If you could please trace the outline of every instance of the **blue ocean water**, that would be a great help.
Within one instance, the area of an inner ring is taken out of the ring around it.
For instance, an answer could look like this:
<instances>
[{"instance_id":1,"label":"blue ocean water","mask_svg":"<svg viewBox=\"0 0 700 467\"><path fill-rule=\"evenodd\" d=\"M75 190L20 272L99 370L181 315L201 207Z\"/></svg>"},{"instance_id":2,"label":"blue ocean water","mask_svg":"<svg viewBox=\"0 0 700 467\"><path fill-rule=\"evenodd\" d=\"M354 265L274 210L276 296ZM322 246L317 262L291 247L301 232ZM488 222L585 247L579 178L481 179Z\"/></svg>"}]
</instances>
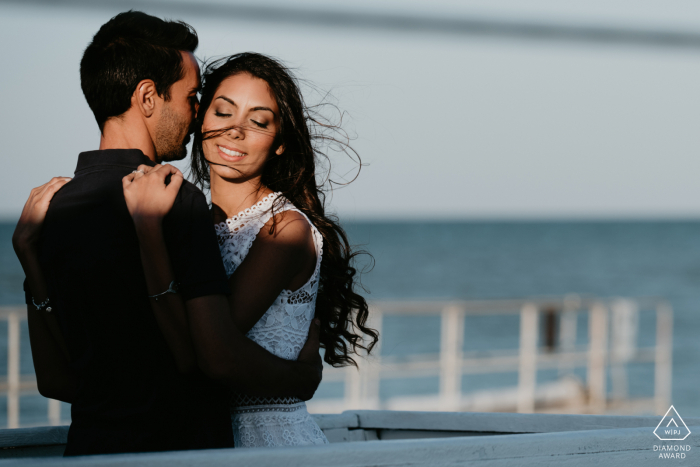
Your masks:
<instances>
[{"instance_id":1,"label":"blue ocean water","mask_svg":"<svg viewBox=\"0 0 700 467\"><path fill-rule=\"evenodd\" d=\"M345 224L352 243L371 252L374 258L374 269L362 275L362 283L369 291L369 299L467 299L514 298L575 293L607 297L659 296L668 299L674 308L673 403L684 416L700 416L700 393L698 389L700 360L700 222L665 221L661 222L580 222L366 222ZM389 356L439 351L440 322L438 318L427 316L402 317L387 316L384 323L382 353ZM472 317L465 323L465 349L516 348L518 336L517 317ZM13 253L10 240L14 225L0 223L0 305L23 304L22 270ZM437 378L425 378L419 381L386 381L381 388L381 396L437 392ZM651 396L653 387L653 372L650 364L630 368L630 394ZM464 391L516 384L517 374L464 377ZM22 423L39 423L47 416L44 399L37 397L22 397ZM641 315L640 344L653 344L653 315ZM6 371L6 324L0 321L0 375ZM26 330L24 329L22 353L22 373L33 372ZM330 383L319 388L318 397L338 395L339 387ZM0 426L4 425L5 403L0 398ZM546 372L539 372L539 380L551 378ZM370 266L366 257L359 266Z\"/></svg>"}]
</instances>

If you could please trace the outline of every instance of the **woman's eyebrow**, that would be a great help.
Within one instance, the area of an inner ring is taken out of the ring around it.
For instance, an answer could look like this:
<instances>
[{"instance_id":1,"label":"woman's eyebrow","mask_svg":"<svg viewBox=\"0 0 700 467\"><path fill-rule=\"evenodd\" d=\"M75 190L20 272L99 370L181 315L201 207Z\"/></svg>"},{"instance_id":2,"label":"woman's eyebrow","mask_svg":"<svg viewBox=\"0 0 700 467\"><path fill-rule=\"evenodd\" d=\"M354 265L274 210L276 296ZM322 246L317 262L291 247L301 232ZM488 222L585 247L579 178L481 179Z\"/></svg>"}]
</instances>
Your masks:
<instances>
[{"instance_id":1,"label":"woman's eyebrow","mask_svg":"<svg viewBox=\"0 0 700 467\"><path fill-rule=\"evenodd\" d=\"M237 106L237 104L232 100L226 97L226 96L221 95L216 98L217 99L221 99L226 101L232 105Z\"/></svg>"},{"instance_id":2,"label":"woman's eyebrow","mask_svg":"<svg viewBox=\"0 0 700 467\"><path fill-rule=\"evenodd\" d=\"M256 106L258 107L251 108L250 111L268 111L272 113L272 114L276 116L276 113L270 108L262 106ZM237 106L237 104L232 100L226 97L226 96L221 95L215 98L224 100L232 105Z\"/></svg>"},{"instance_id":3,"label":"woman's eyebrow","mask_svg":"<svg viewBox=\"0 0 700 467\"><path fill-rule=\"evenodd\" d=\"M271 112L274 115L276 115L274 111L271 109L267 107L262 106L258 106L250 109L252 111L258 111L262 110Z\"/></svg>"}]
</instances>

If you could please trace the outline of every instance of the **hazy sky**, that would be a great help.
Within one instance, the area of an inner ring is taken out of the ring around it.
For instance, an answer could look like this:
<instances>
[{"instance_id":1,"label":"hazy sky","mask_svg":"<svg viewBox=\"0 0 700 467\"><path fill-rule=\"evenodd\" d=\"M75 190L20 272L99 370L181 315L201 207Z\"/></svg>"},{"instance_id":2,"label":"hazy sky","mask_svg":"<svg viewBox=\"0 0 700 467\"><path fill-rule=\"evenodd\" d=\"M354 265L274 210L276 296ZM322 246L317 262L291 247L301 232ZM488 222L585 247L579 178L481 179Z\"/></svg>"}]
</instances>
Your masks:
<instances>
[{"instance_id":1,"label":"hazy sky","mask_svg":"<svg viewBox=\"0 0 700 467\"><path fill-rule=\"evenodd\" d=\"M367 164L356 182L335 192L331 205L347 218L455 218L700 217L700 50L522 40L343 28L195 16L183 19L194 25L200 35L199 57L210 57L250 50L273 55L296 69L299 75L332 92L339 106L350 113L345 127L357 137L353 145ZM71 175L79 152L97 148L99 132L80 91L78 67L82 51L97 30L116 11L0 4L0 43L4 44L0 77L4 105L0 121L5 167L0 176L0 217L16 218L31 188L56 175ZM535 1L390 1L355 1L351 7L363 11L415 13L440 16L461 15L579 24L638 26L700 32L700 6L697 2L675 1ZM307 0L297 5L330 8L336 4ZM340 173L351 168L346 161L337 161ZM163 15L163 11L146 5L144 10Z\"/></svg>"}]
</instances>

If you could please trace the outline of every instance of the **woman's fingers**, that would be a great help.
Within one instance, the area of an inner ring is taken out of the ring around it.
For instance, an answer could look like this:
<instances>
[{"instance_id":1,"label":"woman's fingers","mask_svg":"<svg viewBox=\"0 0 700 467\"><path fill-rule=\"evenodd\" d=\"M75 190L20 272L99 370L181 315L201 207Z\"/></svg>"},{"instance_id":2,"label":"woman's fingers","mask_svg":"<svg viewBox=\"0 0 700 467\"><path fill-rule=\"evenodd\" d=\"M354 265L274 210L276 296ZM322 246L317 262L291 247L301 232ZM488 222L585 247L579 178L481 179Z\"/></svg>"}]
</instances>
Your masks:
<instances>
[{"instance_id":1,"label":"woman's fingers","mask_svg":"<svg viewBox=\"0 0 700 467\"><path fill-rule=\"evenodd\" d=\"M126 176L122 180L124 193L127 206L135 222L140 222L144 220L150 222L154 219L162 218L169 212L173 205L175 199L184 179L180 170L171 165L157 165L153 167L142 165L135 172ZM169 183L165 184L168 176L171 176Z\"/></svg>"},{"instance_id":2,"label":"woman's fingers","mask_svg":"<svg viewBox=\"0 0 700 467\"><path fill-rule=\"evenodd\" d=\"M45 185L42 196L46 196L47 192L51 194L51 196L62 187L67 183L73 179L66 177L54 177L50 182Z\"/></svg>"},{"instance_id":3,"label":"woman's fingers","mask_svg":"<svg viewBox=\"0 0 700 467\"><path fill-rule=\"evenodd\" d=\"M68 182L72 179L68 177L53 177L50 181L34 190L33 191L33 195L35 203L46 203L46 208L48 207L48 203L53 197L56 192Z\"/></svg>"},{"instance_id":4,"label":"woman's fingers","mask_svg":"<svg viewBox=\"0 0 700 467\"><path fill-rule=\"evenodd\" d=\"M171 179L170 183L166 186L166 191L177 194L184 180L184 178L179 170L173 173Z\"/></svg>"},{"instance_id":5,"label":"woman's fingers","mask_svg":"<svg viewBox=\"0 0 700 467\"><path fill-rule=\"evenodd\" d=\"M122 181L123 185L123 188L125 188L130 184L132 183L135 178L135 173L132 172L124 177L123 177Z\"/></svg>"},{"instance_id":6,"label":"woman's fingers","mask_svg":"<svg viewBox=\"0 0 700 467\"><path fill-rule=\"evenodd\" d=\"M28 199L24 207L13 235L13 246L22 248L33 243L37 239L47 212L51 200L57 191L72 179L68 177L54 177L48 182L32 190Z\"/></svg>"},{"instance_id":7,"label":"woman's fingers","mask_svg":"<svg viewBox=\"0 0 700 467\"><path fill-rule=\"evenodd\" d=\"M151 170L155 169L161 165L159 164L158 164L155 166L151 166L144 164L142 164L138 166L136 170L145 173L143 174L148 174Z\"/></svg>"},{"instance_id":8,"label":"woman's fingers","mask_svg":"<svg viewBox=\"0 0 700 467\"><path fill-rule=\"evenodd\" d=\"M178 175L182 177L181 171L172 165L167 164L157 167L159 168L153 171L153 175L157 176L164 181L169 175Z\"/></svg>"}]
</instances>

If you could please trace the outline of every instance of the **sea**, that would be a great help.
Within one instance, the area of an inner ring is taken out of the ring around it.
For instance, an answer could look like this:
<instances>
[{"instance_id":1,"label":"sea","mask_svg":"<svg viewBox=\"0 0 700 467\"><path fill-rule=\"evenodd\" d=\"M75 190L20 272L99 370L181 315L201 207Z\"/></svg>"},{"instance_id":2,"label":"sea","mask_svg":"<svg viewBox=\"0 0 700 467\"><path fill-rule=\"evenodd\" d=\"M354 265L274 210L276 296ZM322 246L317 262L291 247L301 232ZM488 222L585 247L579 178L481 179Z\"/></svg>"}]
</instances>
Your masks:
<instances>
[{"instance_id":1,"label":"sea","mask_svg":"<svg viewBox=\"0 0 700 467\"><path fill-rule=\"evenodd\" d=\"M662 297L669 301L674 311L672 402L682 416L700 416L700 270L700 221L562 221L376 222L350 222L344 226L354 247L370 253L358 257L357 266L361 283L369 300L496 299L570 295L609 297ZM382 355L403 355L439 352L440 323L438 316L385 316L382 332ZM464 349L518 348L517 316L466 318ZM23 272L12 250L11 241L14 223L0 224L0 305L16 305L24 302L22 288ZM380 387L380 397L437 393L437 377L417 380L387 380ZM515 385L517 373L496 375L466 375L462 382L463 392ZM46 400L37 395L21 397L21 424L25 426L41 424L46 422ZM653 365L647 364L630 370L630 395L649 397L653 394ZM26 326L22 329L21 371L25 374L34 373ZM641 320L639 344L654 342L653 312ZM7 366L7 324L0 321L0 375L5 374ZM342 393L342 383L322 383L316 397L336 397ZM0 396L0 427L6 424L6 402ZM537 381L544 381L553 376L540 371ZM63 406L63 419L69 417L68 406Z\"/></svg>"}]
</instances>

